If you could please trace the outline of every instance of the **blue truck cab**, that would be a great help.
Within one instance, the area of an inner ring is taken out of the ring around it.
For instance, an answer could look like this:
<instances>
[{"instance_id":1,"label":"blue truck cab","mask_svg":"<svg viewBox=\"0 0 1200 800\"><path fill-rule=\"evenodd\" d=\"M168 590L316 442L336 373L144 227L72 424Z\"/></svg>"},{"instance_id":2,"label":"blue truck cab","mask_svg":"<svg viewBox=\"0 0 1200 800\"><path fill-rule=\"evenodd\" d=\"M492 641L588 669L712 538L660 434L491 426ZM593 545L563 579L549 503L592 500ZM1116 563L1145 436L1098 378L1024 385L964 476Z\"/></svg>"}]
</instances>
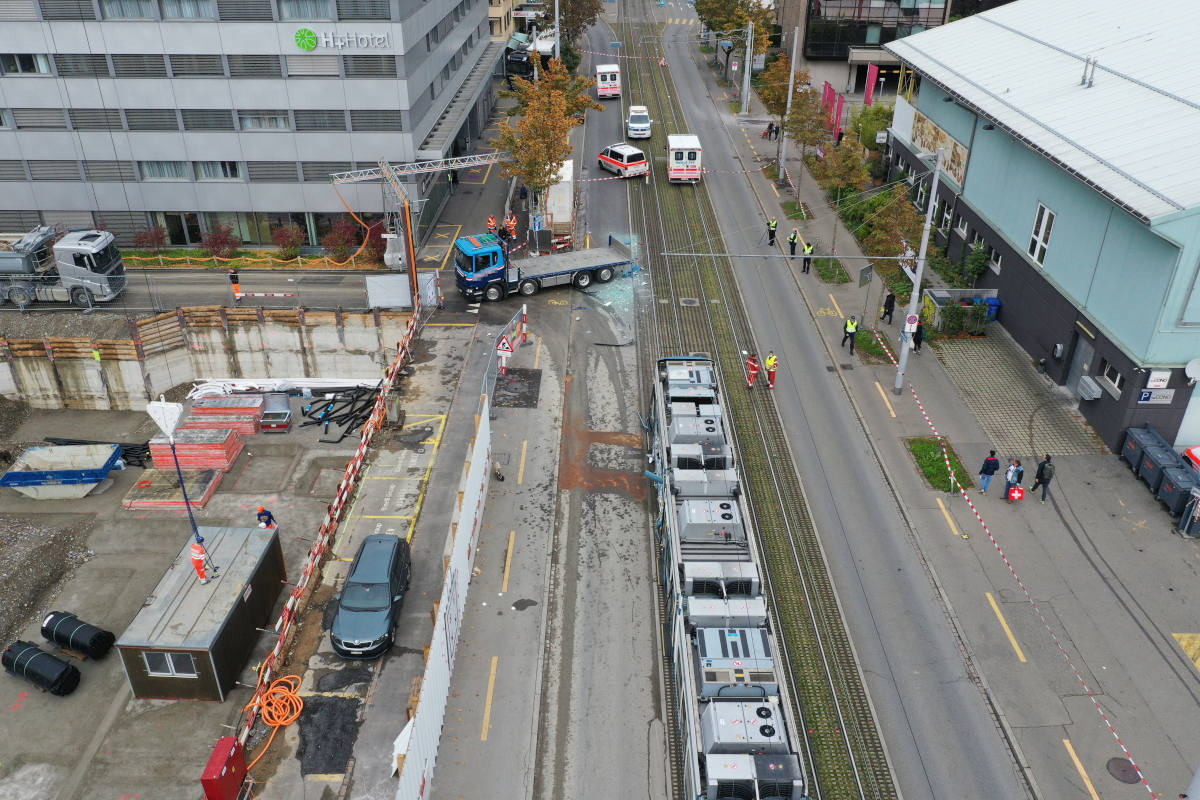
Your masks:
<instances>
[{"instance_id":1,"label":"blue truck cab","mask_svg":"<svg viewBox=\"0 0 1200 800\"><path fill-rule=\"evenodd\" d=\"M454 248L455 278L458 291L469 299L483 298L494 302L514 293L529 297L543 288L560 285L573 285L581 290L589 287L593 282L605 283L616 277L619 268L631 262L629 250L611 238L609 247L571 251L519 260L509 260L505 243L495 234L478 234L457 238Z\"/></svg>"}]
</instances>

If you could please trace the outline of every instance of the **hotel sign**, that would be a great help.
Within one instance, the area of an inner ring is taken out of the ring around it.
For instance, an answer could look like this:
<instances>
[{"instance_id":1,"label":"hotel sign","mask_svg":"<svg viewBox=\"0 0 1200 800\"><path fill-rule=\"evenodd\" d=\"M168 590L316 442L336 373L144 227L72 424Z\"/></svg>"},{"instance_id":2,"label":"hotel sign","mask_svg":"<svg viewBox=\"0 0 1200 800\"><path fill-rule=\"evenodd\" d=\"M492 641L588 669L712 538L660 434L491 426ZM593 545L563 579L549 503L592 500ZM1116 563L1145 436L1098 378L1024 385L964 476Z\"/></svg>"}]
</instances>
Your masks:
<instances>
[{"instance_id":1,"label":"hotel sign","mask_svg":"<svg viewBox=\"0 0 1200 800\"><path fill-rule=\"evenodd\" d=\"M389 32L378 33L322 31L317 31L307 28L302 28L296 31L294 38L295 44L302 50L311 52L319 47L341 49L362 49L391 48L392 44Z\"/></svg>"}]
</instances>

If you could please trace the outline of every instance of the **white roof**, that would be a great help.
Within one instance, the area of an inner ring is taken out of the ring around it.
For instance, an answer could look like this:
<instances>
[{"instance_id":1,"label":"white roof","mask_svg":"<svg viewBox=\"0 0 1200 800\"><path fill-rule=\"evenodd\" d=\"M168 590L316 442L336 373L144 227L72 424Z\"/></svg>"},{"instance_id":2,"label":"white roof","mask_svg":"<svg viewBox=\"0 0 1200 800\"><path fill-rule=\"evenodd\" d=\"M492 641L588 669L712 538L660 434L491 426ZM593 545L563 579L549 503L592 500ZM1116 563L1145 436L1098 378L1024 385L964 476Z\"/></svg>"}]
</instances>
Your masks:
<instances>
[{"instance_id":1,"label":"white roof","mask_svg":"<svg viewBox=\"0 0 1200 800\"><path fill-rule=\"evenodd\" d=\"M644 155L643 151L638 148L627 143L622 143L611 144L608 149L627 155L637 153L635 154Z\"/></svg>"},{"instance_id":2,"label":"white roof","mask_svg":"<svg viewBox=\"0 0 1200 800\"><path fill-rule=\"evenodd\" d=\"M1131 4L1126 0L1022 0L884 45L921 74L1090 185L1144 220L1200 206L1200 73L1192 63L1200 17L1200 3L1195 0L1152 0ZM1088 57L1096 60L1090 86L1080 83Z\"/></svg>"},{"instance_id":3,"label":"white roof","mask_svg":"<svg viewBox=\"0 0 1200 800\"><path fill-rule=\"evenodd\" d=\"M616 64L602 64L596 66L596 72L618 72L620 67Z\"/></svg>"},{"instance_id":4,"label":"white roof","mask_svg":"<svg viewBox=\"0 0 1200 800\"><path fill-rule=\"evenodd\" d=\"M689 134L672 134L668 136L668 148L672 149L677 148L686 148L701 149L699 138L697 136Z\"/></svg>"}]
</instances>

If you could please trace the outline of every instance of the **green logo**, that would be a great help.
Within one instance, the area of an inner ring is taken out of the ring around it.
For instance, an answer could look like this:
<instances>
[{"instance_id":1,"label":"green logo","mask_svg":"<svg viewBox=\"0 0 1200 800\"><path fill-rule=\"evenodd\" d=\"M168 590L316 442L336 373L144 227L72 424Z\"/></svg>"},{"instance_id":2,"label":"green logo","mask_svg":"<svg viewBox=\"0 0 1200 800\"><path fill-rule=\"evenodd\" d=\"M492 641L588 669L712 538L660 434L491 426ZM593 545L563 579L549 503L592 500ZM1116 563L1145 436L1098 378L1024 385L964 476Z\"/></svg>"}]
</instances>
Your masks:
<instances>
[{"instance_id":1,"label":"green logo","mask_svg":"<svg viewBox=\"0 0 1200 800\"><path fill-rule=\"evenodd\" d=\"M313 51L317 46L317 39L316 35L311 29L305 28L301 28L295 32L294 40L297 46L301 49L307 51Z\"/></svg>"}]
</instances>

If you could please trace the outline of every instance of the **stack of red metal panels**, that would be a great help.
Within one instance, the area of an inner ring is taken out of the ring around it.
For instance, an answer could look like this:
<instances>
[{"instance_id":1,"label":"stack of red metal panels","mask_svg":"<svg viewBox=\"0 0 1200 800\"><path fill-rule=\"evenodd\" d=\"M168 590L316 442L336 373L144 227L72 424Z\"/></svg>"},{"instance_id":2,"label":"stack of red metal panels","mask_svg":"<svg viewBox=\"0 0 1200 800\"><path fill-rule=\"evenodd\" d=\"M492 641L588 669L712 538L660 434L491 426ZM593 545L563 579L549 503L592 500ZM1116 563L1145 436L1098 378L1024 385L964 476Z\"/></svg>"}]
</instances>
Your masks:
<instances>
[{"instance_id":1,"label":"stack of red metal panels","mask_svg":"<svg viewBox=\"0 0 1200 800\"><path fill-rule=\"evenodd\" d=\"M228 471L244 447L241 436L231 428L216 429L184 429L175 431L175 450L179 467L185 469L216 469ZM160 469L174 468L175 464L167 437L159 434L150 441L150 452L156 466Z\"/></svg>"},{"instance_id":2,"label":"stack of red metal panels","mask_svg":"<svg viewBox=\"0 0 1200 800\"><path fill-rule=\"evenodd\" d=\"M246 395L244 396L228 396L200 398L193 403L192 410L192 415L253 415L256 421L263 415L263 397L259 395Z\"/></svg>"},{"instance_id":3,"label":"stack of red metal panels","mask_svg":"<svg viewBox=\"0 0 1200 800\"><path fill-rule=\"evenodd\" d=\"M122 501L123 508L147 510L184 510L186 507L175 468L143 469L139 480ZM215 492L224 474L220 469L183 470L189 503L194 507L203 508Z\"/></svg>"},{"instance_id":4,"label":"stack of red metal panels","mask_svg":"<svg viewBox=\"0 0 1200 800\"><path fill-rule=\"evenodd\" d=\"M253 435L258 432L259 417L254 415L210 414L198 414L193 413L184 418L177 429L231 429L243 436Z\"/></svg>"}]
</instances>

